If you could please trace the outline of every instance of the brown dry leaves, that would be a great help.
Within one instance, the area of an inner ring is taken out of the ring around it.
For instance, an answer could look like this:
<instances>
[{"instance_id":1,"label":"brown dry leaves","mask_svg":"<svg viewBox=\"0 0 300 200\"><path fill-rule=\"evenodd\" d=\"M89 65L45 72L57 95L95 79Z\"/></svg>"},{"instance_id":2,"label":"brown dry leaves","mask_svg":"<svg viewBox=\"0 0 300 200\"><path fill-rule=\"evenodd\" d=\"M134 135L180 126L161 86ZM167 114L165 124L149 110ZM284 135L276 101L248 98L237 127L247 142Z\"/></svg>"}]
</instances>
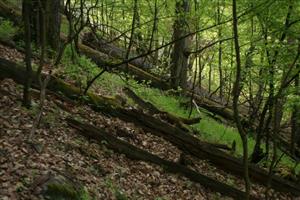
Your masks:
<instances>
[{"instance_id":1,"label":"brown dry leaves","mask_svg":"<svg viewBox=\"0 0 300 200\"><path fill-rule=\"evenodd\" d=\"M34 137L41 149L41 153L37 153L26 141L33 122L38 104L38 98L34 98L34 106L30 111L21 107L21 88L10 80L2 80L0 84L0 199L6 200L23 199L41 199L39 185L33 188L34 183L36 183L49 172L65 176L85 186L92 196L96 199L115 199L114 190L118 189L131 199L154 199L160 197L164 199L193 199L197 200L208 199L228 199L212 192L198 184L191 182L182 176L166 173L161 167L140 161L131 160L122 155L114 153L103 145L99 145L93 140L89 141L78 134L66 124L65 118L70 116L79 118L84 121L106 129L110 133L136 146L170 161L177 161L182 152L170 143L159 137L153 135L130 123L126 123L116 118L110 118L94 112L88 107L64 101L53 96L48 96L45 105L42 122ZM208 161L200 160L190 156L191 163L188 167L206 175L243 190L243 180L214 167ZM23 58L21 54L17 54L14 50L5 48L0 45L0 55L8 59L19 61ZM264 187L254 184L252 194L263 199ZM278 199L292 199L287 195L275 193Z\"/></svg>"}]
</instances>

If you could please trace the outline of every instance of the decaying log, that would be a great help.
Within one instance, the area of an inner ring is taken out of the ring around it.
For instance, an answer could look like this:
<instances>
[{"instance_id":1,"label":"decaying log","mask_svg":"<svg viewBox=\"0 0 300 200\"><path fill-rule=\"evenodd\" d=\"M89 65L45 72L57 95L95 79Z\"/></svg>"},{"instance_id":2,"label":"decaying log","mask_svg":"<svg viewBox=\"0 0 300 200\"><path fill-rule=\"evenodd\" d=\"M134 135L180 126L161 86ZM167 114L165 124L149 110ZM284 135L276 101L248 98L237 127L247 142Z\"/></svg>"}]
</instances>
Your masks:
<instances>
[{"instance_id":1,"label":"decaying log","mask_svg":"<svg viewBox=\"0 0 300 200\"><path fill-rule=\"evenodd\" d=\"M170 123L174 124L178 127L185 131L187 131L191 133L194 132L186 125L190 125L194 124L199 123L201 118L195 118L189 119L177 116L174 115L168 112L164 111L161 110L152 104L151 102L145 101L136 94L130 88L126 87L124 88L123 89L124 93L130 98L141 108L148 111L151 115L158 114L159 114L161 118L169 122Z\"/></svg>"},{"instance_id":2,"label":"decaying log","mask_svg":"<svg viewBox=\"0 0 300 200\"><path fill-rule=\"evenodd\" d=\"M11 78L16 82L20 84L24 84L26 79L26 72L25 68L15 63L2 58L0 58L0 78ZM71 85L51 75L48 85L48 89L52 90L52 91L61 93L71 99L80 99L82 96L82 91L78 88ZM84 100L87 104L92 106L96 108L97 107L103 107L103 108L111 106L113 107L116 106L116 107L121 106L123 102L119 101L117 98L109 96L99 96L92 93L87 93ZM38 88L39 85L36 72L33 72L32 77L33 83L32 81L33 87ZM46 75L42 74L42 78Z\"/></svg>"},{"instance_id":3,"label":"decaying log","mask_svg":"<svg viewBox=\"0 0 300 200\"><path fill-rule=\"evenodd\" d=\"M126 54L126 50L125 50L114 45L110 42L105 40L99 36L96 36L95 33L89 32L83 36L82 41L83 44L93 48L94 49L106 54L110 56L111 57L119 59L124 59L124 58ZM139 58L132 61L129 63L135 66L143 69L147 69L151 68L151 63L148 62L145 57L143 58ZM130 55L130 57L134 57L136 55Z\"/></svg>"},{"instance_id":4,"label":"decaying log","mask_svg":"<svg viewBox=\"0 0 300 200\"><path fill-rule=\"evenodd\" d=\"M107 147L121 154L125 154L129 158L149 162L161 166L165 170L169 172L182 175L188 178L192 181L199 183L204 186L209 188L212 190L220 193L234 198L243 200L245 197L245 192L241 191L226 184L220 182L201 174L194 171L184 166L177 163L165 160L157 156L139 148L129 143L119 139L111 134L106 133L105 129L100 128L87 124L82 123L74 119L68 118L67 121L70 126L78 130L80 134L91 139L94 139L100 143L100 142L104 140ZM251 199L255 199L253 196Z\"/></svg>"},{"instance_id":5,"label":"decaying log","mask_svg":"<svg viewBox=\"0 0 300 200\"><path fill-rule=\"evenodd\" d=\"M108 97L103 97L88 93L88 98L81 99L91 106L95 110L111 116L117 117L125 121L132 122L150 132L164 138L172 143L182 150L201 159L206 159L215 165L224 170L236 175L243 176L243 167L242 160L234 157L216 148L210 144L203 142L189 134L186 134L184 131L169 124L161 121L151 116L133 109L125 109L121 107L121 103L114 98ZM0 58L0 78L11 78L18 83L24 83L25 79L25 68L15 63ZM70 85L52 76L49 82L48 89L55 92L59 92L72 99L80 99L80 89ZM286 180L278 176L272 176L271 187L277 191L290 192L295 195L300 195L300 185ZM266 184L268 179L268 172L254 165L250 165L249 170L251 179L262 184ZM35 73L33 77L34 84L38 82Z\"/></svg>"},{"instance_id":6,"label":"decaying log","mask_svg":"<svg viewBox=\"0 0 300 200\"><path fill-rule=\"evenodd\" d=\"M203 142L191 135L186 133L180 129L163 122L146 114L133 110L116 109L114 116L118 117L123 120L137 124L147 131L151 133L164 138L169 141L180 149L200 159L206 159L215 165L224 170L228 172L242 177L244 172L243 169L243 164L242 160L232 156L218 149L213 145L209 143ZM271 187L278 191L286 192L290 192L296 195L300 195L300 185L286 180L278 176L272 176ZM249 167L249 171L250 177L253 181L266 185L269 178L267 171L262 169L252 163Z\"/></svg>"},{"instance_id":7,"label":"decaying log","mask_svg":"<svg viewBox=\"0 0 300 200\"><path fill-rule=\"evenodd\" d=\"M80 43L78 46L78 49L81 53L89 58L99 66L108 70L116 70L126 72L134 76L134 78L138 81L148 81L151 86L153 87L165 89L169 89L169 84L163 80L155 76L150 73L143 70L131 64L125 65L125 64L115 67L115 65L123 61L121 59L113 58L109 56L90 47ZM67 37L63 35L65 34L61 34L61 40L66 41Z\"/></svg>"},{"instance_id":8,"label":"decaying log","mask_svg":"<svg viewBox=\"0 0 300 200\"><path fill-rule=\"evenodd\" d=\"M183 117L179 117L165 111L160 110L160 109L155 106L150 102L146 101L141 98L136 94L130 88L126 87L122 89L132 100L142 108L147 110L151 114L158 114L167 115L168 119L169 117L172 122L172 120L176 121L180 121L185 124L190 125L196 124L200 122L201 118L200 117L188 119Z\"/></svg>"}]
</instances>

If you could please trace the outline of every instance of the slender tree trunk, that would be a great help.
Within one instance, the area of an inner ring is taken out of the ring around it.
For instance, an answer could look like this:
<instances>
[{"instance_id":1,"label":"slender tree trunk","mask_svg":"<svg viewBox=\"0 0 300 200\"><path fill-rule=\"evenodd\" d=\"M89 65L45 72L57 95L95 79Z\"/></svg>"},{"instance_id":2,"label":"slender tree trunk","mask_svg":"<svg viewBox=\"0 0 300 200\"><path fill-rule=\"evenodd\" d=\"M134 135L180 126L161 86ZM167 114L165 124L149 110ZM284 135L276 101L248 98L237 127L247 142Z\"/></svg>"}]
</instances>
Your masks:
<instances>
[{"instance_id":1,"label":"slender tree trunk","mask_svg":"<svg viewBox=\"0 0 300 200\"><path fill-rule=\"evenodd\" d=\"M209 66L209 74L208 85L208 89L209 95L211 92L212 78L212 71L213 71L212 67L212 63L210 63Z\"/></svg>"},{"instance_id":2,"label":"slender tree trunk","mask_svg":"<svg viewBox=\"0 0 300 200\"><path fill-rule=\"evenodd\" d=\"M223 96L223 92L224 82L223 78L222 61L222 43L221 41L219 42L218 55L218 61L219 79L219 85L220 89L219 90L219 95L221 99ZM217 23L220 23L221 21L221 9L220 0L218 0L217 13ZM223 39L222 38L222 28L220 25L218 28L218 36L219 40Z\"/></svg>"},{"instance_id":3,"label":"slender tree trunk","mask_svg":"<svg viewBox=\"0 0 300 200\"><path fill-rule=\"evenodd\" d=\"M31 56L32 56L31 49L31 33L30 16L31 4L31 0L23 0L23 17L25 33L25 55L26 71L27 75L26 82L24 86L23 93L23 105L28 108L31 106L31 99L30 90L32 79L32 75Z\"/></svg>"},{"instance_id":4,"label":"slender tree trunk","mask_svg":"<svg viewBox=\"0 0 300 200\"><path fill-rule=\"evenodd\" d=\"M239 133L242 140L243 148L243 153L244 175L245 182L246 196L246 200L249 200L250 198L251 183L250 182L248 164L248 138L247 134L243 128L242 125L239 115L238 104L240 94L241 90L241 76L242 71L241 67L240 48L239 44L238 31L238 26L237 9L236 0L233 0L232 12L233 14L233 28L234 38L236 57L236 78L233 90L233 104L234 116Z\"/></svg>"},{"instance_id":5,"label":"slender tree trunk","mask_svg":"<svg viewBox=\"0 0 300 200\"><path fill-rule=\"evenodd\" d=\"M292 120L291 118L292 124L292 128L291 149L293 154L294 154L295 146L298 145L296 146L300 147L300 106L299 102L297 105L295 102L295 105L293 107ZM300 78L299 74L298 74L294 81L295 90L295 94L299 99L300 97ZM297 68L300 68L300 65L297 65Z\"/></svg>"}]
</instances>

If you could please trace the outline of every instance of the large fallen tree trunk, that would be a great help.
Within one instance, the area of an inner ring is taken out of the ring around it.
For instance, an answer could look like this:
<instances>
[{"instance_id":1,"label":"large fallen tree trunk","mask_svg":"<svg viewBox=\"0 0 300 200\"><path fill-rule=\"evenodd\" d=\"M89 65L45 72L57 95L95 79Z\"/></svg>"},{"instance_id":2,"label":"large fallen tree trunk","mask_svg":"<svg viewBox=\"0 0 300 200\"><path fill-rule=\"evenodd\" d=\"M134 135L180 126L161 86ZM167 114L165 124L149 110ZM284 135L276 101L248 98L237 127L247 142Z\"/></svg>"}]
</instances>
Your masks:
<instances>
[{"instance_id":1,"label":"large fallen tree trunk","mask_svg":"<svg viewBox=\"0 0 300 200\"><path fill-rule=\"evenodd\" d=\"M88 32L90 33L87 33L83 36L82 43L93 48L94 49L102 52L112 57L119 59L124 59L124 58L126 54L126 50L125 50L114 45L112 43L101 38L97 35L98 36L94 35L97 33ZM144 56L143 58L139 58L134 60L130 62L129 63L135 66L143 69L147 69L151 68L151 63L148 62ZM128 57L134 57L137 55L131 55Z\"/></svg>"},{"instance_id":2,"label":"large fallen tree trunk","mask_svg":"<svg viewBox=\"0 0 300 200\"><path fill-rule=\"evenodd\" d=\"M136 110L122 108L121 103L117 99L109 97L103 97L88 93L86 98L81 99L91 106L95 111L99 111L109 115L117 117L125 121L132 122L140 126L150 132L159 135L172 143L184 151L202 159L206 159L220 168L236 175L243 176L243 165L241 159L238 159L222 151L207 143L201 141L191 135L187 134L180 129L170 125L144 113L139 112ZM0 78L12 78L17 82L23 84L25 80L25 68L14 63L0 58ZM80 89L72 86L55 77L51 77L47 88L55 92L59 92L72 99L79 99L81 94ZM296 195L300 195L300 186L295 183L285 180L277 176L272 176L271 187L279 191L286 192L290 192ZM251 179L262 184L267 184L269 177L268 172L254 165L250 165L249 170ZM34 83L38 83L36 75L35 73L33 76Z\"/></svg>"},{"instance_id":3,"label":"large fallen tree trunk","mask_svg":"<svg viewBox=\"0 0 300 200\"><path fill-rule=\"evenodd\" d=\"M143 109L147 110L150 114L157 114L166 115L167 121L179 123L180 122L189 125L195 124L199 123L201 119L200 117L188 119L187 118L179 117L167 112L161 110L152 104L151 102L145 101L136 94L130 88L126 87L122 89L123 90L129 98L130 98Z\"/></svg>"},{"instance_id":4,"label":"large fallen tree trunk","mask_svg":"<svg viewBox=\"0 0 300 200\"><path fill-rule=\"evenodd\" d=\"M133 92L130 88L126 87L124 89L123 87L123 92L130 98L142 109L148 111L151 115L158 114L162 119L167 121L172 124L173 124L183 130L188 132L193 133L193 129L192 131L189 126L185 125L188 124L190 124L188 125L199 123L201 118L197 118L189 119L181 117L176 116L168 112L163 111L159 109L151 103L146 101L145 101Z\"/></svg>"},{"instance_id":5,"label":"large fallen tree trunk","mask_svg":"<svg viewBox=\"0 0 300 200\"><path fill-rule=\"evenodd\" d=\"M105 68L109 70L113 70L115 69L121 71L126 72L134 76L135 79L139 81L148 81L151 86L153 87L160 88L165 90L170 88L168 83L161 79L131 64L125 65L125 64L115 67L113 67L117 64L122 62L122 60L114 58L111 57L104 53L97 51L90 47L83 44L79 44L78 47L80 52L89 58L99 66L103 68ZM61 33L61 37L65 42L66 38L63 34L62 34Z\"/></svg>"},{"instance_id":6,"label":"large fallen tree trunk","mask_svg":"<svg viewBox=\"0 0 300 200\"><path fill-rule=\"evenodd\" d=\"M196 118L186 119L188 118L179 117L167 112L161 110L153 105L152 103L145 101L133 92L130 88L126 87L122 89L126 94L129 97L141 108L148 111L151 115L156 114L162 115L161 116L161 118L176 126L184 131L192 133L194 132L187 126L184 124L191 125L197 123L199 123L201 119L200 117ZM232 148L228 146L223 144L219 144L209 143L211 145L217 148L227 150L232 150Z\"/></svg>"},{"instance_id":7,"label":"large fallen tree trunk","mask_svg":"<svg viewBox=\"0 0 300 200\"><path fill-rule=\"evenodd\" d=\"M236 199L241 199L241 200L245 198L245 193L226 184L220 182L201 174L194 171L184 166L177 163L165 160L142 149L138 148L133 145L119 139L111 134L106 133L105 129L101 128L97 128L91 125L82 123L70 118L66 120L70 126L78 130L79 130L80 134L86 137L94 139L98 141L99 143L104 140L106 145L113 150L117 152L125 155L129 158L148 162L156 164L162 167L167 171L173 173L177 173L182 175L188 178L192 181L199 183L204 186L209 188L212 190L228 196L232 197ZM253 196L251 199L255 199Z\"/></svg>"}]
</instances>

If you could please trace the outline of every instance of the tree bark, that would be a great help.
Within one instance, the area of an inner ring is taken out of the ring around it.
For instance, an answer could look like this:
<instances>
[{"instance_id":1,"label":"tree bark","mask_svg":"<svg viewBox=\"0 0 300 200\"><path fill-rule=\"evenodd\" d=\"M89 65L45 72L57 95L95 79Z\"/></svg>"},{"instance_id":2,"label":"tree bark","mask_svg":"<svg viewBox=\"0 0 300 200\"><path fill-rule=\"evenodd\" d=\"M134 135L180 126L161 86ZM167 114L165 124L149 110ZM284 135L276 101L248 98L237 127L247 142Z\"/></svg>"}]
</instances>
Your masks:
<instances>
[{"instance_id":1,"label":"tree bark","mask_svg":"<svg viewBox=\"0 0 300 200\"><path fill-rule=\"evenodd\" d=\"M300 149L300 105L297 101L293 107L292 118L291 117L292 126L292 130L291 147L292 153L294 156L295 152L295 148L297 145ZM294 84L295 88L295 92L296 98L300 98L300 75L298 75L295 79ZM297 65L297 68L300 68L300 65Z\"/></svg>"},{"instance_id":2,"label":"tree bark","mask_svg":"<svg viewBox=\"0 0 300 200\"><path fill-rule=\"evenodd\" d=\"M174 45L172 56L171 71L171 85L173 89L178 89L178 87L181 87L182 89L186 89L187 84L188 60L189 55L187 53L189 46L188 38L185 38L175 42ZM189 0L177 0L176 3L175 13L177 17L174 23L174 29L173 36L174 40L177 40L187 33L187 15L189 11Z\"/></svg>"},{"instance_id":3,"label":"tree bark","mask_svg":"<svg viewBox=\"0 0 300 200\"><path fill-rule=\"evenodd\" d=\"M239 115L238 104L240 93L242 88L241 83L242 70L241 67L240 48L239 43L238 26L237 9L237 5L236 0L232 0L233 4L232 8L233 18L233 26L234 40L236 56L236 78L233 89L233 104L234 118L241 138L243 146L243 163L244 169L243 169L245 184L246 195L245 199L247 200L250 199L251 184L249 175L249 171L248 150L248 138L247 134L243 128Z\"/></svg>"},{"instance_id":4,"label":"tree bark","mask_svg":"<svg viewBox=\"0 0 300 200\"><path fill-rule=\"evenodd\" d=\"M32 16L31 19L31 25L33 30L32 32L32 36L38 44L41 44L42 42L43 29L47 30L46 31L46 45L51 48L55 51L58 51L60 47L60 36L61 16L60 12L61 4L61 0L46 0L42 1L33 1L33 5L31 9Z\"/></svg>"},{"instance_id":5,"label":"tree bark","mask_svg":"<svg viewBox=\"0 0 300 200\"><path fill-rule=\"evenodd\" d=\"M30 11L32 4L31 0L23 0L22 7L23 5L23 18L25 33L25 53L26 73L26 81L24 82L23 97L23 105L28 108L31 107L31 98L30 91L32 80L32 72L31 59L32 55L31 48L31 34L30 15L31 17Z\"/></svg>"}]
</instances>

